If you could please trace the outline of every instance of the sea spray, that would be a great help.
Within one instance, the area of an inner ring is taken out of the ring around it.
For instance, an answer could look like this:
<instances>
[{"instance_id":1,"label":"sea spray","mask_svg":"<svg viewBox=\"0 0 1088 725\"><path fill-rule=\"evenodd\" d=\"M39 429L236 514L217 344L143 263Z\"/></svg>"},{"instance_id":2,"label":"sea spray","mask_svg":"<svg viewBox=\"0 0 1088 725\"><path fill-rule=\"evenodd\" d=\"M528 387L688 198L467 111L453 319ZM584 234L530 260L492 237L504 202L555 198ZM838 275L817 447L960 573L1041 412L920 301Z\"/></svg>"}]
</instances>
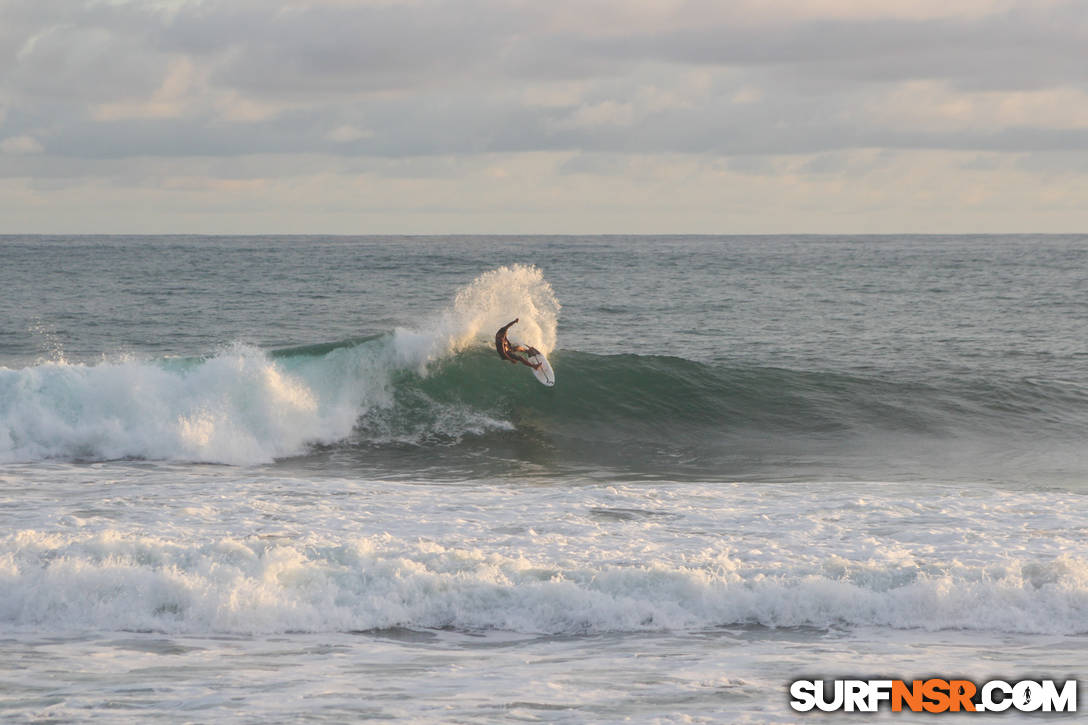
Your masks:
<instances>
[{"instance_id":1,"label":"sea spray","mask_svg":"<svg viewBox=\"0 0 1088 725\"><path fill-rule=\"evenodd\" d=\"M392 334L374 337L314 355L277 355L236 343L207 358L139 360L128 357L92 365L54 361L16 370L0 368L0 463L46 459L91 460L134 458L244 464L260 463L305 452L310 444L332 444L347 438L362 416L394 406L397 375L407 370L425 378L435 364L473 346L485 348L493 331L513 317L521 317L517 339L549 352L555 344L559 302L539 269L515 264L484 273L457 293L449 307L415 329L399 328ZM412 440L436 430L446 437L511 426L486 414L441 402L426 406L429 423L410 425ZM379 437L385 440L405 440L405 436L394 429Z\"/></svg>"},{"instance_id":2,"label":"sea spray","mask_svg":"<svg viewBox=\"0 0 1088 725\"><path fill-rule=\"evenodd\" d=\"M406 366L415 366L422 371L430 363L490 340L498 328L516 318L519 322L509 333L511 341L532 346L547 354L555 348L560 305L551 286L537 267L516 264L498 268L482 274L456 294L453 305L420 329L397 328L395 335L396 349Z\"/></svg>"}]
</instances>

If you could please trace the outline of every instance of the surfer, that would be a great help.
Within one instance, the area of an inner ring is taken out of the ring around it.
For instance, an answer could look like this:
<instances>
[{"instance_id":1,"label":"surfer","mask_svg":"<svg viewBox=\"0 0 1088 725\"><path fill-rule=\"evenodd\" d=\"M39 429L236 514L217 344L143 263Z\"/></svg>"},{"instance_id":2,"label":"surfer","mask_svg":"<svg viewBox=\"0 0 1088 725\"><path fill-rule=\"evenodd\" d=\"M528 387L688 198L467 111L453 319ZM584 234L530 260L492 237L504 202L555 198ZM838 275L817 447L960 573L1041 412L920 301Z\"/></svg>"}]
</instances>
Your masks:
<instances>
[{"instance_id":1,"label":"surfer","mask_svg":"<svg viewBox=\"0 0 1088 725\"><path fill-rule=\"evenodd\" d=\"M497 351L500 357L512 363L521 363L535 370L539 369L543 363L532 363L527 359L513 353L525 353L529 355L538 355L539 351L532 347L528 347L521 345L511 345L507 338L507 329L518 322L520 318L516 318L498 330L495 336L495 343Z\"/></svg>"}]
</instances>

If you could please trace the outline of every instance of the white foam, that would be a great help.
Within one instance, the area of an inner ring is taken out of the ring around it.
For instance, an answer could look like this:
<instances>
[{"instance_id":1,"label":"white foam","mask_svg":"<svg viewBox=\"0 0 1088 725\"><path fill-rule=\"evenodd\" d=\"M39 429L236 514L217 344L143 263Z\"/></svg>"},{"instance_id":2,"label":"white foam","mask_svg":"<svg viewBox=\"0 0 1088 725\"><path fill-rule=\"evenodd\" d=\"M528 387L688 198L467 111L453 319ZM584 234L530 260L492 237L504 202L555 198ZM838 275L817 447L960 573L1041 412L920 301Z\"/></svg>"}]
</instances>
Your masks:
<instances>
[{"instance_id":1,"label":"white foam","mask_svg":"<svg viewBox=\"0 0 1088 725\"><path fill-rule=\"evenodd\" d=\"M934 576L916 573L896 586L879 586L818 571L763 573L736 559L716 553L693 557L683 565L650 562L639 564L567 562L527 555L506 555L469 545L447 546L427 541L409 541L385 534L340 541L274 542L255 537L186 544L152 536L125 536L111 530L92 535L24 532L0 540L0 622L35 628L223 632L350 631L398 626L488 629L559 634L675 630L754 624L777 627L883 626L898 629L948 629L1067 634L1088 632L1088 560L1067 557L1038 567L1043 581L1024 575L1025 566L1015 566L996 577L968 567Z\"/></svg>"},{"instance_id":2,"label":"white foam","mask_svg":"<svg viewBox=\"0 0 1088 725\"><path fill-rule=\"evenodd\" d=\"M392 337L335 350L322 357L277 360L252 347L236 345L202 362L120 360L90 365L60 360L18 370L0 369L0 462L64 459L102 459L137 458L245 464L265 462L303 452L309 443L332 443L347 437L361 414L392 404L391 378L395 371L409 369L426 375L430 365L471 345L485 345L493 331L513 317L521 315L520 339L545 351L554 345L559 304L539 269L517 265L486 272L459 292L450 307L416 330L398 329ZM453 436L510 425L486 416L435 406L434 429L441 435Z\"/></svg>"},{"instance_id":3,"label":"white foam","mask_svg":"<svg viewBox=\"0 0 1088 725\"><path fill-rule=\"evenodd\" d=\"M109 463L94 472L110 486L86 486L83 466L37 467L29 488L13 470L9 528L0 537L0 626L49 631L80 629L227 632L345 631L399 626L562 634L703 629L755 624L771 627L864 627L1069 635L1088 633L1088 561L1082 544L1086 518L1081 495L952 488L922 484L713 484L549 485L423 484L289 476L270 471Z\"/></svg>"},{"instance_id":4,"label":"white foam","mask_svg":"<svg viewBox=\"0 0 1088 725\"><path fill-rule=\"evenodd\" d=\"M560 305L552 289L538 267L515 264L486 272L458 292L452 306L419 331L400 329L396 330L395 343L398 354L404 363L424 369L427 364L475 345L490 344L497 329L516 318L519 322L508 332L511 341L532 346L547 354L555 348Z\"/></svg>"},{"instance_id":5,"label":"white foam","mask_svg":"<svg viewBox=\"0 0 1088 725\"><path fill-rule=\"evenodd\" d=\"M334 379L316 380L309 370L290 371L257 349L238 346L191 366L130 360L94 364L49 363L19 370L0 370L0 461L36 460L50 457L106 459L133 457L243 464L264 461L301 451L307 442L336 440L348 434L363 402L381 392L371 388L362 354L355 360L356 376L338 376L335 371L323 371Z\"/></svg>"}]
</instances>

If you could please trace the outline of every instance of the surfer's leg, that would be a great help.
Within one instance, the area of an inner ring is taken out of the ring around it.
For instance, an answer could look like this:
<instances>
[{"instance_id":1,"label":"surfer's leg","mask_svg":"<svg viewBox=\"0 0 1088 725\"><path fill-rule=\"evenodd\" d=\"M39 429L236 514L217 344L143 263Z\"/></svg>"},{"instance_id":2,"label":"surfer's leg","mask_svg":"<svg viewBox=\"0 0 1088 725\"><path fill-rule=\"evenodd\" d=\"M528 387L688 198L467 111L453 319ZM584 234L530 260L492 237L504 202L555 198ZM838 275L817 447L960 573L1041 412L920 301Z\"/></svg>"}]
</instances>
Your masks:
<instances>
[{"instance_id":1,"label":"surfer's leg","mask_svg":"<svg viewBox=\"0 0 1088 725\"><path fill-rule=\"evenodd\" d=\"M525 358L520 356L512 355L512 361L519 362L534 369L538 369L542 363L532 363Z\"/></svg>"}]
</instances>

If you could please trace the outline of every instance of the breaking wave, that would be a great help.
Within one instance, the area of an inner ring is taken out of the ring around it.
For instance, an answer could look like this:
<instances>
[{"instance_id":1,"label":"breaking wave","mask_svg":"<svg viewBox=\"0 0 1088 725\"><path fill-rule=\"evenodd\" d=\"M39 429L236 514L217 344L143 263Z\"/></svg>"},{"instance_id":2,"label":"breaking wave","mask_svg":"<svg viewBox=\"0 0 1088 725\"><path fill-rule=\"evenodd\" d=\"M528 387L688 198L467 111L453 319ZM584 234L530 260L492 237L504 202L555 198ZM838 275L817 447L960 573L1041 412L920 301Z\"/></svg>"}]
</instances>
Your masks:
<instances>
[{"instance_id":1,"label":"breaking wave","mask_svg":"<svg viewBox=\"0 0 1088 725\"><path fill-rule=\"evenodd\" d=\"M27 461L51 458L92 460L134 458L249 464L302 454L313 444L332 444L348 438L360 418L394 404L396 379L402 373L424 378L435 364L485 340L511 316L521 316L516 332L510 336L547 352L554 348L559 304L538 268L515 265L487 272L459 292L450 307L419 330L399 329L383 336L269 353L238 343L209 358L144 360L130 358L90 365L58 361L17 370L0 368L0 462ZM456 433L457 426L468 432L509 425L469 410L446 411L437 404L435 429Z\"/></svg>"},{"instance_id":2,"label":"breaking wave","mask_svg":"<svg viewBox=\"0 0 1088 725\"><path fill-rule=\"evenodd\" d=\"M379 336L269 352L237 344L209 358L108 361L93 365L52 362L18 370L0 369L0 461L142 459L252 464L305 454L317 447L346 447L365 459L381 446L407 446L446 456L453 446L484 447L508 457L643 470L735 472L772 455L802 457L824 450L842 455L845 445L895 456L914 445L917 457L929 456L933 444L952 440L964 445L992 440L982 458L1007 449L1009 440L1028 450L1044 439L1049 456L1055 441L1070 442L1060 454L1078 471L1085 465L1081 443L1088 432L1088 390L1071 383L1035 380L946 379L916 382L823 371L805 371L700 362L671 356L605 355L556 348L559 304L539 269L514 265L487 272L460 291L449 307L416 329L397 329ZM521 317L510 337L550 353L559 385L545 389L520 367L500 364L490 347L493 331L514 316Z\"/></svg>"},{"instance_id":3,"label":"breaking wave","mask_svg":"<svg viewBox=\"0 0 1088 725\"><path fill-rule=\"evenodd\" d=\"M1061 634L1088 633L1088 561L1064 556L1047 563L1011 560L980 567L957 563L883 567L832 559L810 569L797 564L776 574L716 551L689 558L684 564L653 563L638 565L541 560L419 540L403 540L387 534L338 542L227 538L201 543L182 543L150 536L127 536L108 531L90 535L23 532L0 539L0 621L14 626L197 633L217 632L248 633L346 631L402 627L508 631L557 634L679 630L741 625L792 627L883 626L898 629L949 629Z\"/></svg>"}]
</instances>

